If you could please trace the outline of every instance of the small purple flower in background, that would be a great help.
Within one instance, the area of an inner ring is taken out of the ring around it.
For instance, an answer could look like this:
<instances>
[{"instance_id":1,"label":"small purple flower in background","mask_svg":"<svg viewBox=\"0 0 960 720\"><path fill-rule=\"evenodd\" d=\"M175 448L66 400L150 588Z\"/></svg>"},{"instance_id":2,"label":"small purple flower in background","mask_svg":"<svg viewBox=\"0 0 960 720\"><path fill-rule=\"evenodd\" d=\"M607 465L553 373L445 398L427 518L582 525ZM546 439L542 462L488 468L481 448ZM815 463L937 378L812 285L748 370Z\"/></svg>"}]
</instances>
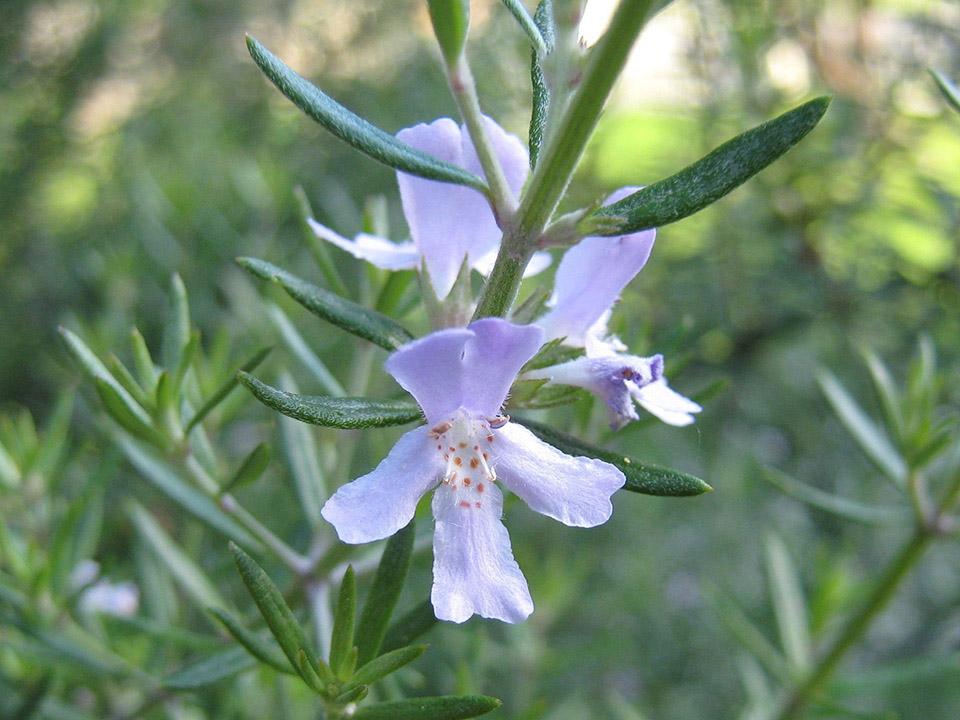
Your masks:
<instances>
[{"instance_id":1,"label":"small purple flower in background","mask_svg":"<svg viewBox=\"0 0 960 720\"><path fill-rule=\"evenodd\" d=\"M535 323L545 330L546 340L562 338L564 344L585 349L585 357L526 373L524 379L544 379L555 383L582 387L601 397L607 403L613 428L618 428L639 417L633 405L634 400L649 412L668 424L682 426L693 423L695 414L702 409L699 405L670 389L663 373L663 359L661 355L645 358L622 353L627 348L618 338L608 333L607 323L613 307L623 289L641 270L649 258L655 239L654 229L617 237L586 237L566 252L557 270L549 311ZM606 204L616 202L633 192L637 188L623 188L610 195Z\"/></svg>"},{"instance_id":2,"label":"small purple flower in background","mask_svg":"<svg viewBox=\"0 0 960 720\"><path fill-rule=\"evenodd\" d=\"M418 401L428 423L403 435L377 469L341 487L322 509L323 517L334 525L342 542L363 543L385 538L410 523L420 497L439 484L431 502L435 520L433 605L437 618L461 623L475 614L508 622L522 622L534 609L525 578L514 560L507 531L501 521L503 498L497 480L526 502L531 509L574 527L593 527L608 520L612 512L611 495L624 485L625 477L617 468L600 460L566 455L500 414L502 404L519 370L541 347L544 332L538 327L516 325L494 317L473 322L468 328L440 330L405 346L388 357L385 369Z\"/></svg>"},{"instance_id":3,"label":"small purple flower in background","mask_svg":"<svg viewBox=\"0 0 960 720\"><path fill-rule=\"evenodd\" d=\"M470 267L487 276L494 264L502 233L484 196L472 188L428 180L397 171L397 177L404 215L413 241L401 243L363 233L350 241L310 218L308 222L318 237L377 267L390 270L418 269L425 264L437 297L443 301L453 287L465 258ZM448 118L441 118L429 124L421 124L400 131L396 136L409 145L481 176L483 172L467 131ZM519 193L528 175L529 160L526 148L516 137L506 132L490 118L485 118L487 132L504 172L508 184L515 196ZM550 254L536 253L525 274L529 276L540 272L550 264Z\"/></svg>"}]
</instances>

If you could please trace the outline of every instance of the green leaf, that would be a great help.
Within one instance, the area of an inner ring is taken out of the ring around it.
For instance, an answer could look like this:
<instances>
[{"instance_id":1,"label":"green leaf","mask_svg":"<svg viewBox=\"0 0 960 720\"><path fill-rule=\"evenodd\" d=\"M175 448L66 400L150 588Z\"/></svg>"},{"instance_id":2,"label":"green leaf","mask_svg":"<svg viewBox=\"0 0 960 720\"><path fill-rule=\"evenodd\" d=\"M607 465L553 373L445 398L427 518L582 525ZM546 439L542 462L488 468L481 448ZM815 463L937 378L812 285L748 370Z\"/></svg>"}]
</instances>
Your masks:
<instances>
[{"instance_id":1,"label":"green leaf","mask_svg":"<svg viewBox=\"0 0 960 720\"><path fill-rule=\"evenodd\" d=\"M385 547L371 588L359 620L357 631L358 662L363 665L375 658L378 654L408 571L412 555L415 532L415 521L411 521L405 528L399 531L390 538Z\"/></svg>"},{"instance_id":2,"label":"green leaf","mask_svg":"<svg viewBox=\"0 0 960 720\"><path fill-rule=\"evenodd\" d=\"M161 448L166 445L166 440L162 434L152 426L152 422L139 405L123 390L122 394L116 389L120 386L99 377L95 377L94 382L97 392L108 415L130 434L139 439Z\"/></svg>"},{"instance_id":3,"label":"green leaf","mask_svg":"<svg viewBox=\"0 0 960 720\"><path fill-rule=\"evenodd\" d=\"M960 113L960 90L946 76L934 69L929 70L944 97L952 108Z\"/></svg>"},{"instance_id":4,"label":"green leaf","mask_svg":"<svg viewBox=\"0 0 960 720\"><path fill-rule=\"evenodd\" d=\"M541 31L540 24L531 17L520 0L503 0L504 4L514 17L521 28L528 37L535 52L541 54L545 54L549 51L548 44Z\"/></svg>"},{"instance_id":5,"label":"green leaf","mask_svg":"<svg viewBox=\"0 0 960 720\"><path fill-rule=\"evenodd\" d=\"M343 107L290 68L252 37L247 36L247 47L253 59L276 87L303 111L334 135L370 157L391 167L410 174L438 181L465 185L485 193L487 189L482 179L463 169L435 158L406 144Z\"/></svg>"},{"instance_id":6,"label":"green leaf","mask_svg":"<svg viewBox=\"0 0 960 720\"><path fill-rule=\"evenodd\" d=\"M607 218L622 218L613 227L599 226L588 234L617 235L658 227L674 222L693 214L723 197L784 154L816 126L829 106L830 98L820 96L774 119L752 129L728 141L701 159L672 176L648 186L615 203L600 208L591 217L602 221Z\"/></svg>"},{"instance_id":7,"label":"green leaf","mask_svg":"<svg viewBox=\"0 0 960 720\"><path fill-rule=\"evenodd\" d=\"M92 556L96 548L102 522L104 501L103 477L92 475L81 496L71 503L66 515L56 526L56 531L50 546L47 568L50 574L50 584L55 597L65 597L69 591L69 578L79 562Z\"/></svg>"},{"instance_id":8,"label":"green leaf","mask_svg":"<svg viewBox=\"0 0 960 720\"><path fill-rule=\"evenodd\" d=\"M724 624L738 642L775 677L784 682L792 680L793 676L785 657L766 637L725 592L721 592L715 588L707 587L707 595Z\"/></svg>"},{"instance_id":9,"label":"green leaf","mask_svg":"<svg viewBox=\"0 0 960 720\"><path fill-rule=\"evenodd\" d=\"M862 504L844 497L832 494L797 480L782 472L766 467L761 476L785 493L795 498L827 512L851 520L867 524L887 524L908 522L911 517L910 513L901 508L889 507L880 508Z\"/></svg>"},{"instance_id":10,"label":"green leaf","mask_svg":"<svg viewBox=\"0 0 960 720\"><path fill-rule=\"evenodd\" d=\"M20 469L14 459L6 448L0 442L0 484L10 488L14 488L19 486L22 478Z\"/></svg>"},{"instance_id":11,"label":"green leaf","mask_svg":"<svg viewBox=\"0 0 960 720\"><path fill-rule=\"evenodd\" d=\"M261 545L248 532L229 517L208 497L202 494L187 483L165 463L133 441L116 433L113 437L114 442L119 446L127 459L142 476L171 499L204 523L231 539L244 544L248 547L260 549Z\"/></svg>"},{"instance_id":12,"label":"green leaf","mask_svg":"<svg viewBox=\"0 0 960 720\"><path fill-rule=\"evenodd\" d=\"M239 265L257 277L278 283L295 300L311 312L353 334L364 338L388 350L394 350L413 339L412 335L394 320L307 282L267 262L253 258L243 257L236 259Z\"/></svg>"},{"instance_id":13,"label":"green leaf","mask_svg":"<svg viewBox=\"0 0 960 720\"><path fill-rule=\"evenodd\" d=\"M106 364L109 372L116 378L119 383L133 398L137 403L145 408L152 407L152 401L146 392L142 389L137 381L126 367L115 354L111 353L107 358Z\"/></svg>"},{"instance_id":14,"label":"green leaf","mask_svg":"<svg viewBox=\"0 0 960 720\"><path fill-rule=\"evenodd\" d=\"M329 243L317 237L310 225L309 220L315 217L308 198L302 186L295 186L294 192L300 211L301 226L308 244L316 262L329 287L338 295L345 296L349 294L348 290L330 253Z\"/></svg>"},{"instance_id":15,"label":"green leaf","mask_svg":"<svg viewBox=\"0 0 960 720\"><path fill-rule=\"evenodd\" d=\"M346 391L320 358L310 348L282 309L270 303L267 307L267 314L279 331L285 343L294 355L317 379L326 393L333 396L342 397L346 395Z\"/></svg>"},{"instance_id":16,"label":"green leaf","mask_svg":"<svg viewBox=\"0 0 960 720\"><path fill-rule=\"evenodd\" d=\"M243 581L272 633L293 667L297 668L306 682L311 685L315 679L308 671L321 667L320 662L315 656L301 627L276 586L261 567L234 543L230 543L230 548ZM305 656L308 667L304 667L301 656Z\"/></svg>"},{"instance_id":17,"label":"green leaf","mask_svg":"<svg viewBox=\"0 0 960 720\"><path fill-rule=\"evenodd\" d=\"M469 28L470 15L469 0L427 0L429 13L435 36L448 67L457 64L464 50Z\"/></svg>"},{"instance_id":18,"label":"green leaf","mask_svg":"<svg viewBox=\"0 0 960 720\"><path fill-rule=\"evenodd\" d=\"M500 707L502 702L494 697L476 695L450 696L417 698L366 705L359 708L353 716L354 720L458 720L476 717L486 714Z\"/></svg>"},{"instance_id":19,"label":"green leaf","mask_svg":"<svg viewBox=\"0 0 960 720\"><path fill-rule=\"evenodd\" d=\"M358 702L366 697L369 691L368 686L362 685L354 686L338 695L334 699L335 704L340 705L345 705Z\"/></svg>"},{"instance_id":20,"label":"green leaf","mask_svg":"<svg viewBox=\"0 0 960 720\"><path fill-rule=\"evenodd\" d=\"M421 420L423 416L418 406L408 401L398 400L373 400L365 398L341 398L326 396L312 396L289 393L266 384L251 375L242 372L237 374L240 382L251 391L256 398L269 407L299 421L322 426L349 429L399 425Z\"/></svg>"},{"instance_id":21,"label":"green leaf","mask_svg":"<svg viewBox=\"0 0 960 720\"><path fill-rule=\"evenodd\" d=\"M218 607L212 607L208 610L220 621L231 635L255 658L281 672L289 674L296 674L284 655L274 646L246 628L239 620L226 610Z\"/></svg>"},{"instance_id":22,"label":"green leaf","mask_svg":"<svg viewBox=\"0 0 960 720\"><path fill-rule=\"evenodd\" d=\"M171 279L171 301L170 314L164 330L162 359L166 368L171 369L175 368L179 365L185 350L190 341L191 331L190 311L187 290L179 274L175 272Z\"/></svg>"},{"instance_id":23,"label":"green leaf","mask_svg":"<svg viewBox=\"0 0 960 720\"><path fill-rule=\"evenodd\" d=\"M184 428L187 434L212 411L215 407L221 403L239 383L234 372L203 404L194 414ZM272 347L265 347L256 353L241 366L239 371L248 372L254 371L272 351Z\"/></svg>"},{"instance_id":24,"label":"green leaf","mask_svg":"<svg viewBox=\"0 0 960 720\"><path fill-rule=\"evenodd\" d=\"M289 417L280 417L280 430L284 451L300 502L303 515L311 526L316 526L320 520L322 506L328 496L324 474L320 462L313 429ZM283 374L280 381L289 389L296 389L293 379Z\"/></svg>"},{"instance_id":25,"label":"green leaf","mask_svg":"<svg viewBox=\"0 0 960 720\"><path fill-rule=\"evenodd\" d=\"M253 483L261 476L269 464L271 453L269 446L262 441L249 453L234 475L221 489L221 493L229 493L240 487Z\"/></svg>"},{"instance_id":26,"label":"green leaf","mask_svg":"<svg viewBox=\"0 0 960 720\"><path fill-rule=\"evenodd\" d=\"M822 369L818 375L818 381L823 392L841 422L852 435L868 458L890 479L900 487L904 487L906 482L907 468L903 459L892 445L889 440L847 392L833 374Z\"/></svg>"},{"instance_id":27,"label":"green leaf","mask_svg":"<svg viewBox=\"0 0 960 720\"><path fill-rule=\"evenodd\" d=\"M887 425L896 436L902 436L904 428L904 421L900 406L899 392L894 381L887 368L876 354L866 349L863 354L874 385L874 388L881 406Z\"/></svg>"},{"instance_id":28,"label":"green leaf","mask_svg":"<svg viewBox=\"0 0 960 720\"><path fill-rule=\"evenodd\" d=\"M391 626L385 636L381 648L382 652L388 652L408 645L426 633L436 625L438 621L435 615L431 601L428 599L413 607Z\"/></svg>"},{"instance_id":29,"label":"green leaf","mask_svg":"<svg viewBox=\"0 0 960 720\"><path fill-rule=\"evenodd\" d=\"M157 376L156 367L148 348L144 338L138 329L135 326L131 331L131 342L134 359L134 363L139 379L139 383L147 394L154 391Z\"/></svg>"},{"instance_id":30,"label":"green leaf","mask_svg":"<svg viewBox=\"0 0 960 720\"><path fill-rule=\"evenodd\" d=\"M357 600L355 574L352 566L348 566L343 578L338 598L332 631L330 647L329 663L334 673L341 679L345 679L343 670L350 652L354 645L354 635Z\"/></svg>"},{"instance_id":31,"label":"green leaf","mask_svg":"<svg viewBox=\"0 0 960 720\"><path fill-rule=\"evenodd\" d=\"M256 661L243 647L232 647L190 664L183 668L165 677L162 682L164 687L176 690L191 690L208 686L250 669L256 666Z\"/></svg>"},{"instance_id":32,"label":"green leaf","mask_svg":"<svg viewBox=\"0 0 960 720\"><path fill-rule=\"evenodd\" d=\"M420 657L427 649L427 645L415 645L401 648L382 654L359 668L350 680L350 685L369 685L405 666Z\"/></svg>"},{"instance_id":33,"label":"green leaf","mask_svg":"<svg viewBox=\"0 0 960 720\"><path fill-rule=\"evenodd\" d=\"M128 513L140 534L185 592L199 605L204 608L211 606L222 606L226 604L213 583L191 557L174 542L148 511L136 502L131 501L128 509Z\"/></svg>"},{"instance_id":34,"label":"green leaf","mask_svg":"<svg viewBox=\"0 0 960 720\"><path fill-rule=\"evenodd\" d=\"M627 478L623 490L649 495L677 497L695 496L712 491L712 487L699 478L679 471L654 465L643 463L629 456L595 447L579 439L527 418L514 417L514 420L527 427L542 439L565 453L596 458L612 464L622 471Z\"/></svg>"},{"instance_id":35,"label":"green leaf","mask_svg":"<svg viewBox=\"0 0 960 720\"><path fill-rule=\"evenodd\" d=\"M799 670L804 670L809 666L812 658L812 646L806 605L800 582L795 568L784 543L776 534L769 534L766 543L767 568L770 580L772 602L777 621L782 646L793 667Z\"/></svg>"}]
</instances>

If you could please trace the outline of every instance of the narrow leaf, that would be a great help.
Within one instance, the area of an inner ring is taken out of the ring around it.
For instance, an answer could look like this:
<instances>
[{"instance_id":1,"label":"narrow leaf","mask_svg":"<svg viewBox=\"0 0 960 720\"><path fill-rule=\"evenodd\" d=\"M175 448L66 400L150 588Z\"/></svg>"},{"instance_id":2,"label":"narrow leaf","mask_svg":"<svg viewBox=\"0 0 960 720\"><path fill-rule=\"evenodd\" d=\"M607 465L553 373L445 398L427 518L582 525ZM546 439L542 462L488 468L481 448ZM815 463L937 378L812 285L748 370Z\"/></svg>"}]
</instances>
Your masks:
<instances>
[{"instance_id":1,"label":"narrow leaf","mask_svg":"<svg viewBox=\"0 0 960 720\"><path fill-rule=\"evenodd\" d=\"M246 628L238 619L226 610L212 606L209 611L220 621L231 635L255 658L281 672L289 674L295 674L286 658L277 648Z\"/></svg>"},{"instance_id":2,"label":"narrow leaf","mask_svg":"<svg viewBox=\"0 0 960 720\"><path fill-rule=\"evenodd\" d=\"M247 47L253 59L276 87L304 112L337 137L368 156L391 167L410 174L438 181L464 185L486 193L486 185L479 177L459 167L437 159L404 143L346 109L290 68L252 37L247 36Z\"/></svg>"},{"instance_id":3,"label":"narrow leaf","mask_svg":"<svg viewBox=\"0 0 960 720\"><path fill-rule=\"evenodd\" d=\"M338 598L331 637L329 663L334 673L344 679L342 671L354 642L354 633L357 601L355 573L352 566L348 566L342 581Z\"/></svg>"},{"instance_id":4,"label":"narrow leaf","mask_svg":"<svg viewBox=\"0 0 960 720\"><path fill-rule=\"evenodd\" d=\"M95 387L107 414L123 428L133 436L158 447L164 447L166 443L164 436L152 426L152 422L140 406L136 404L126 391L118 392L118 386L98 376L94 381Z\"/></svg>"},{"instance_id":5,"label":"narrow leaf","mask_svg":"<svg viewBox=\"0 0 960 720\"><path fill-rule=\"evenodd\" d=\"M394 350L413 339L412 335L394 320L307 282L267 262L252 258L243 257L236 259L239 265L257 277L278 283L291 297L311 312L353 334L364 338L388 350Z\"/></svg>"},{"instance_id":6,"label":"narrow leaf","mask_svg":"<svg viewBox=\"0 0 960 720\"><path fill-rule=\"evenodd\" d=\"M185 432L188 433L212 411L215 407L221 403L238 384L235 372L226 380L194 414L185 427ZM242 365L239 371L250 372L256 369L271 351L272 347L266 347L256 353Z\"/></svg>"},{"instance_id":7,"label":"narrow leaf","mask_svg":"<svg viewBox=\"0 0 960 720\"><path fill-rule=\"evenodd\" d=\"M269 446L262 441L249 453L234 475L223 487L221 493L233 492L235 489L254 482L261 476L269 464L271 453Z\"/></svg>"},{"instance_id":8,"label":"narrow leaf","mask_svg":"<svg viewBox=\"0 0 960 720\"><path fill-rule=\"evenodd\" d=\"M268 315L273 322L287 346L296 357L317 379L326 393L333 396L342 397L346 395L346 391L320 358L311 349L283 310L275 305L270 304L267 308Z\"/></svg>"},{"instance_id":9,"label":"narrow leaf","mask_svg":"<svg viewBox=\"0 0 960 720\"><path fill-rule=\"evenodd\" d=\"M358 685L350 688L334 698L334 702L339 705L345 705L358 702L366 697L369 691L368 686L362 685Z\"/></svg>"},{"instance_id":10,"label":"narrow leaf","mask_svg":"<svg viewBox=\"0 0 960 720\"><path fill-rule=\"evenodd\" d=\"M501 700L487 696L473 695L471 696L451 696L418 698L379 703L360 707L352 717L356 720L458 720L476 717L489 713L502 705Z\"/></svg>"},{"instance_id":11,"label":"narrow leaf","mask_svg":"<svg viewBox=\"0 0 960 720\"><path fill-rule=\"evenodd\" d=\"M783 681L790 681L793 676L786 659L781 653L743 612L730 597L714 588L708 588L708 595L721 619L736 640L775 677Z\"/></svg>"},{"instance_id":12,"label":"narrow leaf","mask_svg":"<svg viewBox=\"0 0 960 720\"><path fill-rule=\"evenodd\" d=\"M529 14L520 0L503 0L504 4L514 17L521 28L528 37L535 52L545 55L548 51L548 45L542 34L538 23Z\"/></svg>"},{"instance_id":13,"label":"narrow leaf","mask_svg":"<svg viewBox=\"0 0 960 720\"><path fill-rule=\"evenodd\" d=\"M302 230L316 262L328 285L333 292L341 296L345 296L349 294L348 290L333 260L328 243L317 237L310 226L309 220L315 216L307 196L302 186L296 186L293 191L300 210L300 218Z\"/></svg>"},{"instance_id":14,"label":"narrow leaf","mask_svg":"<svg viewBox=\"0 0 960 720\"><path fill-rule=\"evenodd\" d=\"M867 456L883 473L900 487L905 486L907 470L905 463L888 439L848 393L832 373L823 369L817 376L821 389L840 420L857 442Z\"/></svg>"},{"instance_id":15,"label":"narrow leaf","mask_svg":"<svg viewBox=\"0 0 960 720\"><path fill-rule=\"evenodd\" d=\"M146 408L150 407L151 401L146 392L142 389L137 381L126 367L115 354L112 353L108 356L106 365L109 371L117 380L120 384L134 399L138 404Z\"/></svg>"},{"instance_id":16,"label":"narrow leaf","mask_svg":"<svg viewBox=\"0 0 960 720\"><path fill-rule=\"evenodd\" d=\"M208 497L202 494L187 483L165 463L130 439L117 433L112 438L123 452L126 458L143 477L171 499L204 523L226 536L249 547L260 549L260 544L248 532L229 517Z\"/></svg>"},{"instance_id":17,"label":"narrow leaf","mask_svg":"<svg viewBox=\"0 0 960 720\"><path fill-rule=\"evenodd\" d=\"M802 482L782 472L767 467L762 474L765 479L785 493L795 498L827 512L851 520L868 524L881 524L902 523L910 520L911 514L900 508L890 507L875 507L859 503L850 499L832 494Z\"/></svg>"},{"instance_id":18,"label":"narrow leaf","mask_svg":"<svg viewBox=\"0 0 960 720\"><path fill-rule=\"evenodd\" d=\"M145 340L139 330L135 326L131 331L131 343L134 359L134 363L139 379L140 384L148 394L153 392L156 379L156 367L148 348Z\"/></svg>"},{"instance_id":19,"label":"narrow leaf","mask_svg":"<svg viewBox=\"0 0 960 720\"><path fill-rule=\"evenodd\" d=\"M280 417L280 431L285 455L301 506L302 513L311 526L316 526L320 522L322 505L328 496L324 474L320 462L315 435L312 428L288 417ZM282 375L281 381L288 389L297 390L293 379L287 375Z\"/></svg>"},{"instance_id":20,"label":"narrow leaf","mask_svg":"<svg viewBox=\"0 0 960 720\"><path fill-rule=\"evenodd\" d=\"M699 478L679 471L654 465L643 463L629 456L595 447L579 439L540 423L515 416L514 420L527 427L542 439L565 453L596 458L610 463L622 471L627 478L623 490L649 495L679 497L694 496L713 491L712 487Z\"/></svg>"},{"instance_id":21,"label":"narrow leaf","mask_svg":"<svg viewBox=\"0 0 960 720\"><path fill-rule=\"evenodd\" d=\"M235 544L231 543L230 548L243 581L254 600L269 628L293 667L298 668L301 674L308 683L313 679L302 669L299 657L303 653L312 669L320 666L310 647L304 632L276 586L259 565Z\"/></svg>"},{"instance_id":22,"label":"narrow leaf","mask_svg":"<svg viewBox=\"0 0 960 720\"><path fill-rule=\"evenodd\" d=\"M189 555L178 546L147 510L137 503L131 501L128 512L139 533L169 571L181 588L201 607L222 606L226 604L212 582Z\"/></svg>"},{"instance_id":23,"label":"narrow leaf","mask_svg":"<svg viewBox=\"0 0 960 720\"><path fill-rule=\"evenodd\" d=\"M297 420L316 425L349 429L399 425L422 420L422 413L416 405L408 401L398 400L373 400L365 398L344 398L302 395L286 392L266 384L251 375L241 372L237 375L241 383L251 391L256 398L269 407Z\"/></svg>"},{"instance_id":24,"label":"narrow leaf","mask_svg":"<svg viewBox=\"0 0 960 720\"><path fill-rule=\"evenodd\" d=\"M468 33L470 16L469 0L427 0L429 13L435 36L448 67L457 64L464 50Z\"/></svg>"},{"instance_id":25,"label":"narrow leaf","mask_svg":"<svg viewBox=\"0 0 960 720\"><path fill-rule=\"evenodd\" d=\"M596 234L617 235L663 226L693 214L723 197L784 154L816 126L829 106L830 98L820 96L774 119L752 129L728 141L701 159L672 176L648 186L613 204L599 208L592 218L623 218L612 227L604 226L597 228Z\"/></svg>"},{"instance_id":26,"label":"narrow leaf","mask_svg":"<svg viewBox=\"0 0 960 720\"><path fill-rule=\"evenodd\" d=\"M375 658L378 654L394 608L401 592L411 562L415 532L415 522L411 521L408 525L390 538L385 547L371 588L359 620L357 631L358 662L363 665Z\"/></svg>"},{"instance_id":27,"label":"narrow leaf","mask_svg":"<svg viewBox=\"0 0 960 720\"><path fill-rule=\"evenodd\" d=\"M187 291L182 279L178 273L174 273L171 280L171 298L170 315L166 324L163 340L162 357L165 367L169 369L176 368L180 363L185 349L189 343L191 332L190 311Z\"/></svg>"},{"instance_id":28,"label":"narrow leaf","mask_svg":"<svg viewBox=\"0 0 960 720\"><path fill-rule=\"evenodd\" d=\"M256 661L243 647L232 647L193 663L167 676L163 680L164 687L176 690L191 690L208 686L231 677L256 666Z\"/></svg>"},{"instance_id":29,"label":"narrow leaf","mask_svg":"<svg viewBox=\"0 0 960 720\"><path fill-rule=\"evenodd\" d=\"M415 606L392 625L386 633L381 648L382 652L388 652L408 645L426 633L436 625L438 621L435 615L431 601L428 599Z\"/></svg>"},{"instance_id":30,"label":"narrow leaf","mask_svg":"<svg viewBox=\"0 0 960 720\"><path fill-rule=\"evenodd\" d=\"M960 113L960 89L944 75L936 70L930 69L930 72L944 97L953 109Z\"/></svg>"},{"instance_id":31,"label":"narrow leaf","mask_svg":"<svg viewBox=\"0 0 960 720\"><path fill-rule=\"evenodd\" d=\"M368 685L392 673L419 658L427 649L427 645L415 645L401 648L382 654L359 668L350 680L350 685Z\"/></svg>"},{"instance_id":32,"label":"narrow leaf","mask_svg":"<svg viewBox=\"0 0 960 720\"><path fill-rule=\"evenodd\" d=\"M904 421L900 406L899 392L894 381L887 368L876 354L866 349L863 354L874 384L874 388L881 405L887 425L893 431L896 436L902 435L904 427Z\"/></svg>"},{"instance_id":33,"label":"narrow leaf","mask_svg":"<svg viewBox=\"0 0 960 720\"><path fill-rule=\"evenodd\" d=\"M806 605L799 579L786 547L781 539L775 534L770 534L767 539L766 545L767 567L770 579L772 600L783 648L792 665L800 671L808 667L812 658L812 647Z\"/></svg>"}]
</instances>

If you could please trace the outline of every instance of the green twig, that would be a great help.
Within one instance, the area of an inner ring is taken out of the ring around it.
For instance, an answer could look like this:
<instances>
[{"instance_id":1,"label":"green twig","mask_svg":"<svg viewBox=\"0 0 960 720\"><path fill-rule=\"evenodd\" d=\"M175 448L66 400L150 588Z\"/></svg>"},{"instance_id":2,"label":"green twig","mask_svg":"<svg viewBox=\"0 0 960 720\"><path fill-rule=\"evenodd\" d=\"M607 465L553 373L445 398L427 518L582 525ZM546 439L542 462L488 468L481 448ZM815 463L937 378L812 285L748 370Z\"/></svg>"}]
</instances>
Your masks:
<instances>
[{"instance_id":1,"label":"green twig","mask_svg":"<svg viewBox=\"0 0 960 720\"><path fill-rule=\"evenodd\" d=\"M474 317L503 316L515 300L524 269L534 251L537 240L555 211L598 120L606 100L627 59L630 49L649 15L654 0L622 0L604 37L591 53L581 83L542 153L519 206L513 223L507 226L494 268L486 284Z\"/></svg>"}]
</instances>

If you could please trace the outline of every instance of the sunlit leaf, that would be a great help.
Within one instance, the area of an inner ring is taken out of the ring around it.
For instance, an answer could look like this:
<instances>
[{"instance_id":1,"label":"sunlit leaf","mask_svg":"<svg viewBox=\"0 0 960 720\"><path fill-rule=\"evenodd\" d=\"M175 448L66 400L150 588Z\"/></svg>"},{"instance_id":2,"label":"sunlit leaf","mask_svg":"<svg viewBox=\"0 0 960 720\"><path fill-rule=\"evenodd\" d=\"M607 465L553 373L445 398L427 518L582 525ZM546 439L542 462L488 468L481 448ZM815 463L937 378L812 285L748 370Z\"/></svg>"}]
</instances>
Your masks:
<instances>
[{"instance_id":1,"label":"sunlit leaf","mask_svg":"<svg viewBox=\"0 0 960 720\"><path fill-rule=\"evenodd\" d=\"M619 218L613 225L599 224L590 234L618 235L666 225L693 214L715 202L762 170L786 152L815 127L825 112L831 100L821 96L731 139L704 157L674 175L649 185L621 200L601 208L591 216L600 221Z\"/></svg>"},{"instance_id":2,"label":"sunlit leaf","mask_svg":"<svg viewBox=\"0 0 960 720\"><path fill-rule=\"evenodd\" d=\"M406 144L343 107L290 68L252 37L247 36L247 47L255 62L279 90L303 111L334 135L370 157L398 170L433 180L470 186L482 192L486 192L486 186L482 179L463 169L440 160Z\"/></svg>"},{"instance_id":3,"label":"sunlit leaf","mask_svg":"<svg viewBox=\"0 0 960 720\"><path fill-rule=\"evenodd\" d=\"M412 335L397 322L385 316L309 283L267 262L252 258L242 257L237 259L238 264L255 276L278 283L291 297L311 312L351 333L364 338L388 350L394 350L413 339Z\"/></svg>"},{"instance_id":4,"label":"sunlit leaf","mask_svg":"<svg viewBox=\"0 0 960 720\"><path fill-rule=\"evenodd\" d=\"M678 497L699 495L712 491L712 487L697 477L671 469L644 463L623 454L598 448L549 426L525 418L515 417L514 420L527 427L542 439L567 454L582 455L599 459L614 465L624 473L627 481L623 489L641 494Z\"/></svg>"}]
</instances>

